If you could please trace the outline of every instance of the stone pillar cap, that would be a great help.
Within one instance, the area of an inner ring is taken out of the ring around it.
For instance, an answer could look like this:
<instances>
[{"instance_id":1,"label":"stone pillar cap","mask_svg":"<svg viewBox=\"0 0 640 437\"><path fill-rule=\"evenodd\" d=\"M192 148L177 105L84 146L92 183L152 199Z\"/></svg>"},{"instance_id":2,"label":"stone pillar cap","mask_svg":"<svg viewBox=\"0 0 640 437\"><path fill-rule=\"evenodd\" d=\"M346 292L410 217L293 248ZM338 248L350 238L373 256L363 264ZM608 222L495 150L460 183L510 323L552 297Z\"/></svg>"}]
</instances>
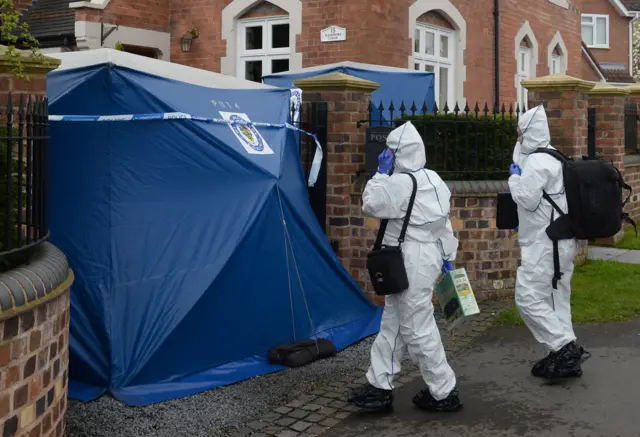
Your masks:
<instances>
[{"instance_id":1,"label":"stone pillar cap","mask_svg":"<svg viewBox=\"0 0 640 437\"><path fill-rule=\"evenodd\" d=\"M346 74L338 72L335 72L298 80L293 84L304 91L328 91L332 90L347 91L359 91L363 92L367 91L372 92L380 88L380 84L375 82L359 78Z\"/></svg>"},{"instance_id":2,"label":"stone pillar cap","mask_svg":"<svg viewBox=\"0 0 640 437\"><path fill-rule=\"evenodd\" d=\"M594 88L589 91L589 95L617 96L626 96L630 94L630 91L628 87L618 87L610 85L606 83L597 83Z\"/></svg>"},{"instance_id":3,"label":"stone pillar cap","mask_svg":"<svg viewBox=\"0 0 640 437\"><path fill-rule=\"evenodd\" d=\"M640 83L636 83L638 82L631 84L628 88L632 96L640 96Z\"/></svg>"},{"instance_id":4,"label":"stone pillar cap","mask_svg":"<svg viewBox=\"0 0 640 437\"><path fill-rule=\"evenodd\" d=\"M546 90L569 91L588 91L595 87L595 83L593 82L587 81L563 74L554 74L530 80L523 81L522 86L529 90Z\"/></svg>"},{"instance_id":5,"label":"stone pillar cap","mask_svg":"<svg viewBox=\"0 0 640 437\"><path fill-rule=\"evenodd\" d=\"M49 57L43 55L41 58L34 57L32 52L28 50L18 50L20 56L20 60L24 66L24 71L25 75L38 74L45 74L57 68L61 64L61 60ZM10 60L9 56L7 55L8 47L0 44L0 73L10 73L14 70L15 66Z\"/></svg>"}]
</instances>

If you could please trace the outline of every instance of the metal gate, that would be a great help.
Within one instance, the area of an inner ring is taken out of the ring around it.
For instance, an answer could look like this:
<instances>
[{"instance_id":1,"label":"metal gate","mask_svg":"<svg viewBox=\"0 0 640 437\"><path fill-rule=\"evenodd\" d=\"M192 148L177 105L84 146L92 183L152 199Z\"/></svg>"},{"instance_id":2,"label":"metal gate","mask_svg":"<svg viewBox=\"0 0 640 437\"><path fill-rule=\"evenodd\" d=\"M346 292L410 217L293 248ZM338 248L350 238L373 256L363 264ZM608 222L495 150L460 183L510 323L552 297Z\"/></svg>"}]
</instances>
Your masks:
<instances>
[{"instance_id":1,"label":"metal gate","mask_svg":"<svg viewBox=\"0 0 640 437\"><path fill-rule=\"evenodd\" d=\"M625 150L633 153L637 152L638 148L637 138L638 136L637 126L638 122L638 109L636 104L625 104L624 112L625 118L624 117L625 140Z\"/></svg>"},{"instance_id":2,"label":"metal gate","mask_svg":"<svg viewBox=\"0 0 640 437\"><path fill-rule=\"evenodd\" d=\"M589 107L588 110L588 142L587 140L588 151L587 149L589 159L596 159L596 139L595 135L596 129L596 107Z\"/></svg>"},{"instance_id":3,"label":"metal gate","mask_svg":"<svg viewBox=\"0 0 640 437\"><path fill-rule=\"evenodd\" d=\"M323 150L323 157L317 180L314 186L308 188L309 201L318 221L322 228L326 232L327 179L327 138L328 116L328 107L326 102L307 102L302 105L299 121L300 128L310 133L315 133L318 140ZM302 163L305 173L305 178L308 179L314 155L316 151L316 144L313 138L308 135L300 134L300 151Z\"/></svg>"}]
</instances>

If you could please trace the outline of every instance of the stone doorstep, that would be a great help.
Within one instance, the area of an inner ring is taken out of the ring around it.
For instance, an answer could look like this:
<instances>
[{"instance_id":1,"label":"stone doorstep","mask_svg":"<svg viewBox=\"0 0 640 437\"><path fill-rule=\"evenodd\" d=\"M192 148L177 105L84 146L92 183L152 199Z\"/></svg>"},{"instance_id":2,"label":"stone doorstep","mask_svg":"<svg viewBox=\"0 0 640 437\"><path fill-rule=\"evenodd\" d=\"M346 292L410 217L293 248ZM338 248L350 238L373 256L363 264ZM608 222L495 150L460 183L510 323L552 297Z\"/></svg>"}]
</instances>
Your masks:
<instances>
[{"instance_id":1,"label":"stone doorstep","mask_svg":"<svg viewBox=\"0 0 640 437\"><path fill-rule=\"evenodd\" d=\"M231 437L259 436L292 437L319 436L360 410L344 402L344 390L328 386L317 388L287 404L263 415L260 419L251 421L236 431ZM492 301L481 304L481 317L469 321L471 329L453 333L457 343L447 353L454 353L469 344L472 339L479 336L492 324L493 320L509 306L510 301ZM412 362L408 360L396 386L407 384L421 377L421 373ZM349 378L341 378L340 386L344 387L345 384L357 386L367 382L359 371ZM452 334L444 329L441 333L444 338L445 345L451 342ZM254 432L247 434L249 428Z\"/></svg>"}]
</instances>

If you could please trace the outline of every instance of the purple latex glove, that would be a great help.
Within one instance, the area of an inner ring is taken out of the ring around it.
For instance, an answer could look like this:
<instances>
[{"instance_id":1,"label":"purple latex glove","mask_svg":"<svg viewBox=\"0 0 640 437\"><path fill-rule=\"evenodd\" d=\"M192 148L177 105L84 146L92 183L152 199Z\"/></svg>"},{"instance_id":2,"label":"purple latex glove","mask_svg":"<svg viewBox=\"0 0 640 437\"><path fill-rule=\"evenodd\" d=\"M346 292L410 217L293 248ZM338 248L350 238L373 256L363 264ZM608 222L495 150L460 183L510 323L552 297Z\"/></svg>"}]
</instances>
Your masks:
<instances>
[{"instance_id":1,"label":"purple latex glove","mask_svg":"<svg viewBox=\"0 0 640 437\"><path fill-rule=\"evenodd\" d=\"M509 169L510 175L521 175L522 171L520 167L516 164L515 163L511 163L510 170Z\"/></svg>"},{"instance_id":2,"label":"purple latex glove","mask_svg":"<svg viewBox=\"0 0 640 437\"><path fill-rule=\"evenodd\" d=\"M389 174L393 167L393 163L394 155L392 149L386 148L379 156L379 160L378 173L385 174Z\"/></svg>"},{"instance_id":3,"label":"purple latex glove","mask_svg":"<svg viewBox=\"0 0 640 437\"><path fill-rule=\"evenodd\" d=\"M449 272L454 270L454 267L450 260L443 260L442 271L443 274L447 274Z\"/></svg>"}]
</instances>

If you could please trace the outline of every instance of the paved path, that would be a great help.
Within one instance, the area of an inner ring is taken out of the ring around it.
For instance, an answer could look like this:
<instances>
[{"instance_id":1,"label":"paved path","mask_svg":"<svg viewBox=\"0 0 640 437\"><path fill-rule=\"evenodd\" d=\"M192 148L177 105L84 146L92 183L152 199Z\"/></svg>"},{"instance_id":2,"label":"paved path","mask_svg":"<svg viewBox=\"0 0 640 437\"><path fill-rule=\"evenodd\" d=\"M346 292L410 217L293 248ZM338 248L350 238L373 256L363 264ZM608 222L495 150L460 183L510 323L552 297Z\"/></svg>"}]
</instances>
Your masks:
<instances>
[{"instance_id":1,"label":"paved path","mask_svg":"<svg viewBox=\"0 0 640 437\"><path fill-rule=\"evenodd\" d=\"M590 246L588 250L588 257L592 260L597 260L616 261L631 264L640 264L640 250L631 250L602 247Z\"/></svg>"},{"instance_id":2,"label":"paved path","mask_svg":"<svg viewBox=\"0 0 640 437\"><path fill-rule=\"evenodd\" d=\"M640 320L629 322L578 327L578 335L581 341L594 356L584 364L583 378L567 380L553 386L529 375L530 366L541 354L526 328L493 328L475 341L470 349L454 357L452 364L459 376L459 387L465 408L460 412L452 414L432 414L419 411L411 403L411 397L422 388L422 381L415 381L397 390L395 411L381 415L357 413L325 433L321 437L392 437L417 436L442 437L446 436L475 437L545 436L554 437L635 437L639 436L638 407L640 396L640 380L637 375L640 364Z\"/></svg>"},{"instance_id":3,"label":"paved path","mask_svg":"<svg viewBox=\"0 0 640 437\"><path fill-rule=\"evenodd\" d=\"M279 406L271 411L256 417L239 427L232 427L222 430L221 435L235 437L265 437L269 436L284 437L308 437L322 435L359 410L344 402L347 392L365 382L366 366L359 368L366 363L354 364L352 372L344 376L337 375L332 381L319 385L309 393L299 397L284 405ZM462 350L493 325L494 320L502 311L510 306L510 301L490 301L480 303L481 312L453 330L447 330L438 310L436 312L436 318L448 356L453 356L457 350ZM402 374L396 386L400 387L420 378L420 374L412 362L404 361ZM368 350L366 362L368 366Z\"/></svg>"}]
</instances>

